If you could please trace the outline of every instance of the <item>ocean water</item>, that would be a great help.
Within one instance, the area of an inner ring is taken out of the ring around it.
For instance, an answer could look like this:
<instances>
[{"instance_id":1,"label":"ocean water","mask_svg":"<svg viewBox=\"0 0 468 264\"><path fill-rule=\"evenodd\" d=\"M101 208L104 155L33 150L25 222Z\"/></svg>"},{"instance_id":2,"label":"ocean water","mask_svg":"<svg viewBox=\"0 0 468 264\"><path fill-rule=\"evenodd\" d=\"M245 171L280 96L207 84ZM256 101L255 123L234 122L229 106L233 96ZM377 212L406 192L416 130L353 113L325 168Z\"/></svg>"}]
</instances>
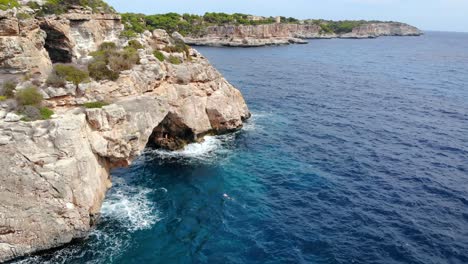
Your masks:
<instances>
[{"instance_id":1,"label":"ocean water","mask_svg":"<svg viewBox=\"0 0 468 264\"><path fill-rule=\"evenodd\" d=\"M368 40L313 40L307 45L241 49L217 48L198 48L243 93L253 114L243 130L235 134L207 138L204 143L192 145L180 152L148 151L130 168L115 170L113 174L114 185L104 203L102 221L86 240L53 252L22 260L22 263L422 263L468 263L468 34L430 32L421 37L390 37Z\"/></svg>"}]
</instances>

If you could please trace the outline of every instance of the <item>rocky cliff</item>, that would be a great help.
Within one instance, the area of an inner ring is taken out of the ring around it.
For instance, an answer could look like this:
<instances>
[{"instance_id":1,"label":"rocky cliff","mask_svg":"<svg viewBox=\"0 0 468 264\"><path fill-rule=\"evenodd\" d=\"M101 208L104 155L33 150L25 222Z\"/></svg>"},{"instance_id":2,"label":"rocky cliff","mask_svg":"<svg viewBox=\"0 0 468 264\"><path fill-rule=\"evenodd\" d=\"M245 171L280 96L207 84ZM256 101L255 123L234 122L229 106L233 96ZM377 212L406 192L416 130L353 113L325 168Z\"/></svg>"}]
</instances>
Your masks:
<instances>
[{"instance_id":1,"label":"rocky cliff","mask_svg":"<svg viewBox=\"0 0 468 264\"><path fill-rule=\"evenodd\" d=\"M382 36L418 36L422 34L420 30L412 26L403 23L391 22L381 22L377 23L366 23L352 29L352 32L340 34L330 33L325 33L319 25L311 24L290 24L282 23L259 25L235 25L213 26L207 27L201 36L186 36L185 41L191 45L224 46L254 46L275 45L297 43L306 43L305 39L352 38L374 38Z\"/></svg>"},{"instance_id":2,"label":"rocky cliff","mask_svg":"<svg viewBox=\"0 0 468 264\"><path fill-rule=\"evenodd\" d=\"M113 40L120 46L127 42L118 38L121 25L117 15L97 15L81 10L58 16L19 19L10 11L1 14L0 49L0 69L6 72L33 74L34 78L21 78L16 92L34 83L46 99L44 103L55 112L51 119L29 122L21 121L21 115L13 110L9 100L0 101L0 164L3 169L0 174L0 262L63 245L75 239L84 237L98 218L101 205L107 189L111 187L110 169L121 166L127 166L148 146L177 148L187 143L203 140L203 135L225 133L239 129L250 114L241 93L225 80L200 53L193 49L188 49L188 55L183 52L163 53L167 57L176 57L181 63L160 62L153 54L153 50L173 45L175 40L164 31L146 32L137 38L143 46L138 50L139 63L128 70L122 72L117 80L92 81L78 86L78 90L71 82L62 88L51 87L44 81L54 62L84 63L89 57L89 53L104 41ZM103 101L110 103L102 108L84 108L83 103Z\"/></svg>"},{"instance_id":3,"label":"rocky cliff","mask_svg":"<svg viewBox=\"0 0 468 264\"><path fill-rule=\"evenodd\" d=\"M78 8L59 16L35 17L32 9L24 6L19 9L12 9L5 11L0 11L0 72L9 73L47 74L52 69L52 63L67 63L86 58L91 50L95 50L102 43L106 41L119 41L119 35L124 26L120 22L120 16L113 14L93 14L88 8ZM22 19L18 19L18 14L23 14Z\"/></svg>"}]
</instances>

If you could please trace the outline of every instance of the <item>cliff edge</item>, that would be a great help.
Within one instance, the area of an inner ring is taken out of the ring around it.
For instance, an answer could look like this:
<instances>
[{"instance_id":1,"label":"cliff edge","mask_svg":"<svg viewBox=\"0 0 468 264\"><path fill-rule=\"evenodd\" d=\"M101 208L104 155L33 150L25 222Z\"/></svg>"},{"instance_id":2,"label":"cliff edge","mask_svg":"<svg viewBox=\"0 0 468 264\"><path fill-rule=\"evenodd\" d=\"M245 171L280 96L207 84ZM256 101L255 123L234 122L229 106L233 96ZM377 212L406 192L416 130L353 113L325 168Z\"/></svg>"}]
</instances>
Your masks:
<instances>
[{"instance_id":1,"label":"cliff edge","mask_svg":"<svg viewBox=\"0 0 468 264\"><path fill-rule=\"evenodd\" d=\"M107 190L112 185L109 171L115 167L127 166L147 147L177 149L191 142L203 141L203 135L226 133L240 129L250 114L242 95L197 51L180 43L178 39L170 36L163 30L146 31L131 41L119 38L122 27L119 15L94 13L85 8L76 8L60 15L35 17L33 9L24 8L0 12L0 66L2 80L6 85L7 79L17 81L11 90L4 84L0 101L0 164L3 169L0 173L0 262L64 245L77 238L85 237L99 217L99 212ZM92 79L77 83L75 77L87 66ZM30 92L44 100L39 103L27 101L24 95ZM30 120L36 110L41 114L53 111L53 115ZM63 69L75 69L65 79L60 79ZM137 58L132 66L125 63ZM26 12L29 16L17 16ZM97 74L107 74L105 78Z\"/></svg>"}]
</instances>

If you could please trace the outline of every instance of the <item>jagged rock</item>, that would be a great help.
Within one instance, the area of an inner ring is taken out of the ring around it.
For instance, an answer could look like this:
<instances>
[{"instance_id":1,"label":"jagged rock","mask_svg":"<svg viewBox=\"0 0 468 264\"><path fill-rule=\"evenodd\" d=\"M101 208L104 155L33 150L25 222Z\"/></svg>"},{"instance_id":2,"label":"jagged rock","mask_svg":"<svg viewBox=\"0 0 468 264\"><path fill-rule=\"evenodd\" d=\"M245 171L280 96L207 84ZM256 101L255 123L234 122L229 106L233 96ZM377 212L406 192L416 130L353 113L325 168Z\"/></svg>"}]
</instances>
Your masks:
<instances>
[{"instance_id":1,"label":"jagged rock","mask_svg":"<svg viewBox=\"0 0 468 264\"><path fill-rule=\"evenodd\" d=\"M89 124L95 129L101 131L108 130L110 129L107 117L103 109L86 109L86 116Z\"/></svg>"},{"instance_id":2,"label":"jagged rock","mask_svg":"<svg viewBox=\"0 0 468 264\"><path fill-rule=\"evenodd\" d=\"M28 123L20 122L13 126L0 122L0 139L11 138L6 144L1 145L2 154L0 158L0 164L4 169L0 174L0 199L2 203L0 210L0 226L10 232L0 232L0 262L26 254L59 246L69 242L74 238L83 237L91 226L91 219L98 213L106 191L110 185L109 176L109 164L103 159L99 158L93 153L89 141L91 132L87 124L85 116L81 115L65 115L53 120Z\"/></svg>"},{"instance_id":3,"label":"jagged rock","mask_svg":"<svg viewBox=\"0 0 468 264\"><path fill-rule=\"evenodd\" d=\"M120 34L123 29L123 26L120 21L121 19L119 15L113 14L83 14L70 13L62 15L62 17L70 21L70 29L72 38L75 40L75 46L73 50L73 55L77 60L88 57L90 52L95 50L104 42L119 42L119 38Z\"/></svg>"},{"instance_id":4,"label":"jagged rock","mask_svg":"<svg viewBox=\"0 0 468 264\"><path fill-rule=\"evenodd\" d=\"M46 34L39 28L37 19L28 19L25 21L20 21L10 12L4 12L0 21L0 26L1 30L0 37L0 72L9 73L13 73L28 72L32 74L37 73L48 74L51 69L51 63L46 49L44 48L45 44Z\"/></svg>"},{"instance_id":5,"label":"jagged rock","mask_svg":"<svg viewBox=\"0 0 468 264\"><path fill-rule=\"evenodd\" d=\"M169 43L169 35L165 30L161 29L156 29L152 32L152 36L156 39L162 41L166 41L166 43Z\"/></svg>"},{"instance_id":6,"label":"jagged rock","mask_svg":"<svg viewBox=\"0 0 468 264\"><path fill-rule=\"evenodd\" d=\"M177 32L173 32L172 36L171 34L172 38L176 41L179 41L184 42L184 38L181 34Z\"/></svg>"},{"instance_id":7,"label":"jagged rock","mask_svg":"<svg viewBox=\"0 0 468 264\"><path fill-rule=\"evenodd\" d=\"M13 17L10 18L6 17L4 18L0 18L0 36L12 36L19 35L20 32L18 19Z\"/></svg>"}]
</instances>

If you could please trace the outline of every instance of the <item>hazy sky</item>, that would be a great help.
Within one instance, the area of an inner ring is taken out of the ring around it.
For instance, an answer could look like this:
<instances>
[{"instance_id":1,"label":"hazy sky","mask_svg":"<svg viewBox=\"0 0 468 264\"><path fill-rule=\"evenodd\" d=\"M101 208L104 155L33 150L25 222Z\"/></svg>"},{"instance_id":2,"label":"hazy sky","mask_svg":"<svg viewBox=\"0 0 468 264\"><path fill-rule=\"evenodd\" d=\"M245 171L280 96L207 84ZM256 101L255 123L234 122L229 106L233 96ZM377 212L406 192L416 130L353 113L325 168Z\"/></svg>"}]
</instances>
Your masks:
<instances>
[{"instance_id":1,"label":"hazy sky","mask_svg":"<svg viewBox=\"0 0 468 264\"><path fill-rule=\"evenodd\" d=\"M244 13L267 16L283 15L299 18L318 18L340 20L345 19L388 20L405 22L416 26L424 30L439 30L468 32L468 0L105 0L120 12L134 12L150 14L171 12L201 14L208 12Z\"/></svg>"}]
</instances>

